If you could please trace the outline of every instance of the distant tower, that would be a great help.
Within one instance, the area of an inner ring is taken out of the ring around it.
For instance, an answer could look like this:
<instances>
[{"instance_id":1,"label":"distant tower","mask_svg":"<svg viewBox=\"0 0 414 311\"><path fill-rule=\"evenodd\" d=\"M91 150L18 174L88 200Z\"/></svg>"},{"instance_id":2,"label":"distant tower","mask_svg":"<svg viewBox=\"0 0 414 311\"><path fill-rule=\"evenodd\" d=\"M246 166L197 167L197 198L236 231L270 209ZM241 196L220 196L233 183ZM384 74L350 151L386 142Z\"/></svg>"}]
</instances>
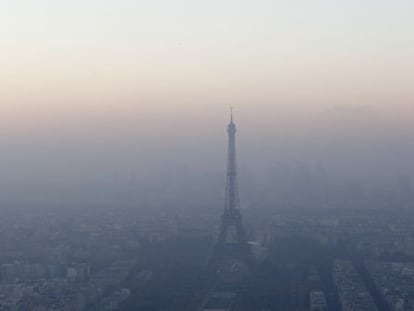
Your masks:
<instances>
[{"instance_id":1,"label":"distant tower","mask_svg":"<svg viewBox=\"0 0 414 311\"><path fill-rule=\"evenodd\" d=\"M247 265L251 265L253 262L253 256L251 252L250 247L247 241L246 234L242 222L242 217L239 204L239 197L237 179L236 148L236 127L233 121L233 114L231 110L231 119L227 129L229 139L228 144L227 175L224 212L223 212L221 225L219 235L210 260L210 264L217 266L228 260L233 261L240 261Z\"/></svg>"}]
</instances>

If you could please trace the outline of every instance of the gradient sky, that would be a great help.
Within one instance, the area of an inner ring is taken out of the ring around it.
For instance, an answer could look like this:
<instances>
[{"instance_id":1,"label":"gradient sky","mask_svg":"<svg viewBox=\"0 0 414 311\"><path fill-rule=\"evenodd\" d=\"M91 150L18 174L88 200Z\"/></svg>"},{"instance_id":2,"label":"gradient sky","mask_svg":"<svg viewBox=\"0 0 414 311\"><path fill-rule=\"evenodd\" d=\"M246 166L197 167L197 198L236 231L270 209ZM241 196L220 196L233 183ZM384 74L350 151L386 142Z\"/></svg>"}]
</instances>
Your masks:
<instances>
[{"instance_id":1,"label":"gradient sky","mask_svg":"<svg viewBox=\"0 0 414 311\"><path fill-rule=\"evenodd\" d=\"M54 0L6 0L0 2L0 131L2 182L14 184L64 181L73 185L84 181L95 182L118 178L127 184L131 168L138 176L149 176L155 167L181 165L206 170L223 168L224 138L223 132L229 107L234 105L241 134L242 165L253 166L260 162L266 168L275 160L322 161L347 171L350 166L365 167L367 175L378 171L378 167L395 174L412 169L413 150L409 145L414 133L414 34L414 1L362 0L335 1L307 0L278 1L274 0L176 1ZM374 155L378 161L369 166Z\"/></svg>"},{"instance_id":2,"label":"gradient sky","mask_svg":"<svg viewBox=\"0 0 414 311\"><path fill-rule=\"evenodd\" d=\"M215 102L220 98L236 102L248 95L273 102L277 98L313 103L340 97L346 102L361 96L376 97L379 91L384 96L410 96L413 67L414 40L412 35L414 2L406 0L388 1L384 0L344 1L242 1L238 0L216 1L100 1L7 0L0 3L1 43L1 101L34 103L74 99L72 105L83 105L80 99L94 99L101 103L103 97L118 100L120 96L170 102L173 107L190 95L203 95Z\"/></svg>"}]
</instances>

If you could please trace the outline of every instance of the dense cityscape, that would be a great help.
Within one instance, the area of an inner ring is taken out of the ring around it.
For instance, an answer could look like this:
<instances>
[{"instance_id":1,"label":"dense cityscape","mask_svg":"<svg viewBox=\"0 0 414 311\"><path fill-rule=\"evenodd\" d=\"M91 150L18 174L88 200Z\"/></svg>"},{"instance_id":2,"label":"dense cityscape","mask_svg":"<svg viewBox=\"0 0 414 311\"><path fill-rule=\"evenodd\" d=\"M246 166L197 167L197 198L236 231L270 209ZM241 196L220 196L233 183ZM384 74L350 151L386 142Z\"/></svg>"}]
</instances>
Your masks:
<instances>
[{"instance_id":1,"label":"dense cityscape","mask_svg":"<svg viewBox=\"0 0 414 311\"><path fill-rule=\"evenodd\" d=\"M161 210L145 213L144 218L139 211L118 209L101 211L84 209L69 211L45 211L41 213L26 211L4 211L1 218L1 283L0 310L194 310L209 280L203 269L206 263L218 226L218 210L172 211ZM254 310L248 306L257 306L257 310L414 310L414 212L408 209L387 210L377 209L362 211L353 209L327 210L254 209L245 211L245 222L251 230L249 238L254 241L253 250L260 261L251 277L244 281L240 297L240 310Z\"/></svg>"},{"instance_id":2,"label":"dense cityscape","mask_svg":"<svg viewBox=\"0 0 414 311\"><path fill-rule=\"evenodd\" d=\"M323 207L258 207L241 210L239 200L236 155L236 128L232 117L227 129L229 138L224 213L219 221L220 210L216 208L204 208L190 209L181 207L140 209L136 208L76 208L59 210L46 208L42 210L12 209L5 210L0 221L1 252L0 311L33 310L74 311L125 310L204 310L208 311L253 310L292 310L393 311L414 310L414 210L402 203L401 198L411 197L410 187L404 187L404 191L380 200L385 206L366 207L374 201L361 205L360 197L351 195L338 206L325 207L332 198L322 195ZM307 198L304 202L320 202L321 187L312 187L294 199ZM314 185L308 174L304 184Z\"/></svg>"}]
</instances>

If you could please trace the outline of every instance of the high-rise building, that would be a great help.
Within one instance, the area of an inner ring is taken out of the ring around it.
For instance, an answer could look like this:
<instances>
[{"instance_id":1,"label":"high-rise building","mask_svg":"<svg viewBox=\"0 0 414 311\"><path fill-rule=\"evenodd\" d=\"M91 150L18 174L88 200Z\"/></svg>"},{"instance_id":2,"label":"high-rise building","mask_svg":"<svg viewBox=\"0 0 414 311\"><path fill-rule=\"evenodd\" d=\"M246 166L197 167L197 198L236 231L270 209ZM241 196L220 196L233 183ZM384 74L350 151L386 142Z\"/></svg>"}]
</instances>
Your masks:
<instances>
[{"instance_id":1,"label":"high-rise building","mask_svg":"<svg viewBox=\"0 0 414 311\"><path fill-rule=\"evenodd\" d=\"M228 138L228 148L227 173L225 199L225 203L219 235L211 257L210 264L217 266L229 261L237 261L249 265L253 264L253 257L242 222L242 215L240 210L237 173L236 150L236 126L233 120L233 113L231 113L231 119L227 128Z\"/></svg>"}]
</instances>

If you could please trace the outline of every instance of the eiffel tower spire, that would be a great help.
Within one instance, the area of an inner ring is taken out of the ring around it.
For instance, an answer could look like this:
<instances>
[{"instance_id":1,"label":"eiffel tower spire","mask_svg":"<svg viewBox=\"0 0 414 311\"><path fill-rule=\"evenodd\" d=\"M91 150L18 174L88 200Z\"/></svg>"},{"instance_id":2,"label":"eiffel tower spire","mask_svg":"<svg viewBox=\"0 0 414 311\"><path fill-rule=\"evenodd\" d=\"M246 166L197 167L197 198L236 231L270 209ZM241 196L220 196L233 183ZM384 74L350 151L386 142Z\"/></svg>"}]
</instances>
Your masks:
<instances>
[{"instance_id":1,"label":"eiffel tower spire","mask_svg":"<svg viewBox=\"0 0 414 311\"><path fill-rule=\"evenodd\" d=\"M225 209L230 209L234 210L239 208L239 197L237 179L237 172L236 149L236 134L237 130L235 125L233 121L233 112L231 108L231 119L227 129L229 139L228 140L228 148L227 171L226 191L225 202Z\"/></svg>"},{"instance_id":2,"label":"eiffel tower spire","mask_svg":"<svg viewBox=\"0 0 414 311\"><path fill-rule=\"evenodd\" d=\"M242 222L242 217L239 204L239 198L237 174L236 147L236 126L233 120L233 111L231 108L231 115L230 122L227 128L228 138L228 152L227 165L226 188L224 210L219 235L211 258L211 262L216 265L220 265L221 262L227 259L241 261L249 265L252 263L253 259L249 245L247 242L246 234Z\"/></svg>"}]
</instances>

